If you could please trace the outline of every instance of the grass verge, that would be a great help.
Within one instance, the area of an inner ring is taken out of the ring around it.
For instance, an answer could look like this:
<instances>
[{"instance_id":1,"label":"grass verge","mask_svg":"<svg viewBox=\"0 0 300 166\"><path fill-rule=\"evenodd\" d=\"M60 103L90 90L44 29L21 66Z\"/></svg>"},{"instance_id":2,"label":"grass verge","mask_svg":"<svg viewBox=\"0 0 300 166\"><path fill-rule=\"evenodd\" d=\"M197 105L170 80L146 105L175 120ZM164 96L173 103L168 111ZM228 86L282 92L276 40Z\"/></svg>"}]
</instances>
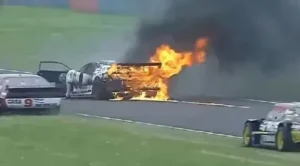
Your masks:
<instances>
[{"instance_id":1,"label":"grass verge","mask_svg":"<svg viewBox=\"0 0 300 166\"><path fill-rule=\"evenodd\" d=\"M38 165L51 166L55 165L60 166L81 166L85 165L96 166L108 165L121 166L132 166L136 165L151 166L164 166L168 165L177 166L195 165L216 166L238 166L243 165L252 166L283 165L290 166L299 165L299 159L298 154L290 153L281 153L273 151L245 148L240 147L240 139L224 138L215 136L174 130L133 124L77 117L61 116L59 117L2 117L0 123L0 159L0 164L12 166L27 166Z\"/></svg>"},{"instance_id":2,"label":"grass verge","mask_svg":"<svg viewBox=\"0 0 300 166\"><path fill-rule=\"evenodd\" d=\"M99 48L101 42L105 41L109 37L113 35L116 36L123 35L132 30L136 23L137 19L133 17L123 16L90 14L78 13L63 9L40 8L28 7L5 6L0 9L0 46L1 60L0 64L1 68L11 68L36 71L38 61L45 59L67 61L73 62L80 57L82 59L101 51Z\"/></svg>"}]
</instances>

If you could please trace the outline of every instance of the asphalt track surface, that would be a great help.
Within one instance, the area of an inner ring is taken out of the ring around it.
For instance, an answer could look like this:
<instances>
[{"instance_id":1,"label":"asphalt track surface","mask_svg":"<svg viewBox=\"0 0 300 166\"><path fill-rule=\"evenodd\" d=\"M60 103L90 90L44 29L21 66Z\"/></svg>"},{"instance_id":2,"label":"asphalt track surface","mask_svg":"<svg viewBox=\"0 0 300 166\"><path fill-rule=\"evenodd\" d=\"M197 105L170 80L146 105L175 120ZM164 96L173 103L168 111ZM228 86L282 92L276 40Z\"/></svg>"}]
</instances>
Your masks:
<instances>
[{"instance_id":1,"label":"asphalt track surface","mask_svg":"<svg viewBox=\"0 0 300 166\"><path fill-rule=\"evenodd\" d=\"M239 108L223 106L210 106L193 104L177 103L161 102L139 101L98 101L77 99L79 100L64 100L62 103L62 114L87 114L93 116L99 116L129 120L155 124L164 125L183 128L231 135L237 136L241 136L243 125L246 119L253 118L260 118L264 117L274 104L240 100L223 100L209 101L220 104L228 104L238 106L246 106L250 108Z\"/></svg>"}]
</instances>

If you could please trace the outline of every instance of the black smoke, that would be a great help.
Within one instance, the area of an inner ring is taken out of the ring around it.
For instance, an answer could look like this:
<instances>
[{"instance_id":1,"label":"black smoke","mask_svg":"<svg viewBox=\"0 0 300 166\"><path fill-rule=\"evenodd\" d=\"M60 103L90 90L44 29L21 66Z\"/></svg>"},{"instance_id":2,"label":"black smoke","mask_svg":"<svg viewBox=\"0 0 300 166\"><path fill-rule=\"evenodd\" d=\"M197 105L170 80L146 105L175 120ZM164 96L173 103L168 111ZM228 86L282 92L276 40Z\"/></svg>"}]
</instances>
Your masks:
<instances>
[{"instance_id":1,"label":"black smoke","mask_svg":"<svg viewBox=\"0 0 300 166\"><path fill-rule=\"evenodd\" d=\"M298 60L298 54L300 50L300 2L296 0L205 0L173 0L168 9L157 21L146 21L142 23L139 29L137 43L133 49L128 53L127 58L130 61L146 61L157 46L163 43L169 43L178 50L189 50L193 46L196 39L205 36L209 37L211 46L219 61L222 71L249 63L257 64L263 71L274 71Z\"/></svg>"},{"instance_id":2,"label":"black smoke","mask_svg":"<svg viewBox=\"0 0 300 166\"><path fill-rule=\"evenodd\" d=\"M164 43L169 43L177 50L191 50L197 38L202 37L208 37L210 41L208 56L215 56L218 62L218 74L223 73L237 73L243 69L243 78L248 78L245 66L255 69L256 73L252 73L250 82L255 82L260 85L259 81L267 81L273 78L281 80L279 77L284 75L284 79L288 82L293 81L296 85L294 78L299 75L295 71L290 69L293 66L298 66L300 49L300 1L296 0L172 0L168 8L163 15L154 19L142 22L137 33L137 41L133 48L126 53L126 61L147 61L158 46ZM262 93L268 93L268 96L274 96L271 89L266 92L255 93L256 97L263 97ZM285 86L277 85L274 89ZM248 88L253 92L254 87ZM289 72L283 72L288 68ZM247 97L248 93L242 94ZM242 95L236 92L235 95ZM259 79L256 74L260 74ZM265 83L266 87L270 83ZM285 73L289 73L287 77Z\"/></svg>"}]
</instances>

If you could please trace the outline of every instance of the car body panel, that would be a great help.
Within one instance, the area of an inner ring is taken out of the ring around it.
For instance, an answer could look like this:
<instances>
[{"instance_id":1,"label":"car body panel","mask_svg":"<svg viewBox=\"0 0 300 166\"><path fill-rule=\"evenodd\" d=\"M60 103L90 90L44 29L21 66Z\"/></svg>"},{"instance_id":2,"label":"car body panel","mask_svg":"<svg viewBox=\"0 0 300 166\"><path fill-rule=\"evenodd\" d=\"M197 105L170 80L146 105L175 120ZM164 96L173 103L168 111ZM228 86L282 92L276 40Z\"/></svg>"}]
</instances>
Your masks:
<instances>
[{"instance_id":1,"label":"car body panel","mask_svg":"<svg viewBox=\"0 0 300 166\"><path fill-rule=\"evenodd\" d=\"M0 74L0 109L1 111L9 109L27 109L40 108L45 109L52 108L56 108L60 107L63 94L60 90L52 85L52 84L42 77L34 74Z\"/></svg>"},{"instance_id":2,"label":"car body panel","mask_svg":"<svg viewBox=\"0 0 300 166\"><path fill-rule=\"evenodd\" d=\"M10 99L5 99L5 103L8 109L23 109L28 108L26 109L39 108L56 108L60 106L61 102L61 98L8 98Z\"/></svg>"}]
</instances>

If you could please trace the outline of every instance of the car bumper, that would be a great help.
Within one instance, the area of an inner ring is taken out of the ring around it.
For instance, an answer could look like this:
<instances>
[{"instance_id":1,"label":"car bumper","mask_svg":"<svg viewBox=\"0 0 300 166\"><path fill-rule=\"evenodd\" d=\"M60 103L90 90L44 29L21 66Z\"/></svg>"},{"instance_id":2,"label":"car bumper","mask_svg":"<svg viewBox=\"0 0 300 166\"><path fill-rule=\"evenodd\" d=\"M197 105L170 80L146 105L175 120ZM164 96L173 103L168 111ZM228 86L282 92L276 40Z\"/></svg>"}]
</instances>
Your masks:
<instances>
[{"instance_id":1,"label":"car bumper","mask_svg":"<svg viewBox=\"0 0 300 166\"><path fill-rule=\"evenodd\" d=\"M62 98L10 98L8 99L2 99L5 101L2 101L2 109L13 110L18 110L18 109L22 110L39 109L47 109L56 108L60 107Z\"/></svg>"}]
</instances>

